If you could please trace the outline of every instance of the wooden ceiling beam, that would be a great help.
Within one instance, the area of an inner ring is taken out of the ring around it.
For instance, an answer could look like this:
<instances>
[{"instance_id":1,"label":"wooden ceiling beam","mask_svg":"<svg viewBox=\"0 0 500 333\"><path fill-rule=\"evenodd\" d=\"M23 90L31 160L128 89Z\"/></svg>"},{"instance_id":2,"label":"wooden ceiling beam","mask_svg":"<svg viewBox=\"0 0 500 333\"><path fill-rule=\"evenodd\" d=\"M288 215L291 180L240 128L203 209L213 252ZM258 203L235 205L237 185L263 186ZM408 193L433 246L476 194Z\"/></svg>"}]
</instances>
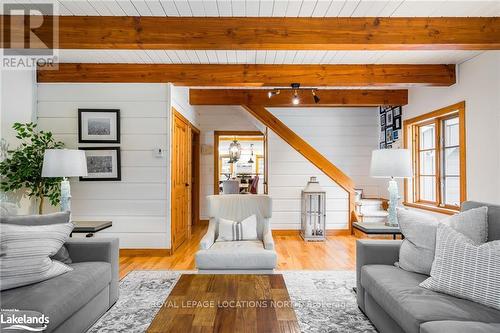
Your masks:
<instances>
[{"instance_id":1,"label":"wooden ceiling beam","mask_svg":"<svg viewBox=\"0 0 500 333\"><path fill-rule=\"evenodd\" d=\"M105 82L109 83L132 82L169 82L181 86L231 86L240 87L244 86L255 87L265 86L278 87L288 86L293 82L298 82L303 86L384 86L393 85L400 86L404 85L419 86L450 86L456 82L455 65L303 65L234 65L170 64L76 64L62 63L57 70L38 70L38 82Z\"/></svg>"},{"instance_id":2,"label":"wooden ceiling beam","mask_svg":"<svg viewBox=\"0 0 500 333\"><path fill-rule=\"evenodd\" d=\"M140 49L217 50L440 50L493 50L500 49L500 17L434 17L430 18L412 17L377 18L373 17L339 18L302 18L182 17L70 16L46 17L46 19L58 19L59 31L59 49ZM11 27L9 16L2 16L7 37L22 33L25 27L20 23ZM46 25L33 30L40 40L52 40L52 30ZM11 46L3 44L4 49Z\"/></svg>"},{"instance_id":3,"label":"wooden ceiling beam","mask_svg":"<svg viewBox=\"0 0 500 333\"><path fill-rule=\"evenodd\" d=\"M307 107L314 106L318 107L325 106L342 106L371 107L385 105L406 105L408 102L408 90L385 90L373 89L369 90L349 89L322 89L317 91L317 94L320 98L319 104L314 102L312 94L310 90L299 90L300 105L292 105L293 92L289 90L282 90L280 94L276 95L271 98L268 97L268 90L260 89L190 89L190 105L258 105L266 107Z\"/></svg>"}]
</instances>

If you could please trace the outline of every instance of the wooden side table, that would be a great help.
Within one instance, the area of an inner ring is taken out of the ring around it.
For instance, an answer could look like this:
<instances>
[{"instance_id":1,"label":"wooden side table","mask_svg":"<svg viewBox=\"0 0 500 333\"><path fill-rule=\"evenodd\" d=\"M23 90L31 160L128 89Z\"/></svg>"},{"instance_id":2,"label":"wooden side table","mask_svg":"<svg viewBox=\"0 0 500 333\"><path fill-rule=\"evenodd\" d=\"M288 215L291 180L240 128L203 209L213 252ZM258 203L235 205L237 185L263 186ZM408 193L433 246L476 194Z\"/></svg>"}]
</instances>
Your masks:
<instances>
[{"instance_id":1,"label":"wooden side table","mask_svg":"<svg viewBox=\"0 0 500 333\"><path fill-rule=\"evenodd\" d=\"M112 226L112 221L72 221L75 227L74 228L70 236L71 237L73 233L86 233L86 237L93 237L96 232L109 228Z\"/></svg>"}]
</instances>

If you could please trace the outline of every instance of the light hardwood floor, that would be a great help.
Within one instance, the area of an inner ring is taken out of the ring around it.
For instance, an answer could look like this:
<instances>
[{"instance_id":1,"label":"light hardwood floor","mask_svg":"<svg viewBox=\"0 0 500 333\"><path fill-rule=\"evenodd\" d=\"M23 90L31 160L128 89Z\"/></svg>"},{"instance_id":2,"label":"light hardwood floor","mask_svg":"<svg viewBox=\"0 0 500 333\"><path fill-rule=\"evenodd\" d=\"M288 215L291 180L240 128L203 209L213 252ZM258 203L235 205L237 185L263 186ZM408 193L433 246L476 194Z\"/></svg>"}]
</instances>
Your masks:
<instances>
[{"instance_id":1,"label":"light hardwood floor","mask_svg":"<svg viewBox=\"0 0 500 333\"><path fill-rule=\"evenodd\" d=\"M278 270L355 270L355 242L357 238L353 236L329 236L327 241L323 242L305 242L297 235L281 235L274 236L276 248L278 255ZM206 226L197 226L193 228L192 238L179 247L175 253L170 256L150 256L120 255L120 278L124 277L128 273L133 270L191 270L195 269L194 255L198 249L200 239L205 234Z\"/></svg>"}]
</instances>

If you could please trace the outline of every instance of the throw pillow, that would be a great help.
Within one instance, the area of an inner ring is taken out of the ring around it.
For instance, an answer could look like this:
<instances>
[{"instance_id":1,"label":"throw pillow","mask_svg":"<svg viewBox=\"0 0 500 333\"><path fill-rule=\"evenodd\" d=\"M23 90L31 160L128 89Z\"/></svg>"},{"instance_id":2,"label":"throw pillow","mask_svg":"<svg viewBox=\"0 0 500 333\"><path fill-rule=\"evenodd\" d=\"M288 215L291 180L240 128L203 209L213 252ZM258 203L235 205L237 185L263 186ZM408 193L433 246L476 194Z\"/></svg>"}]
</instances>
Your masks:
<instances>
[{"instance_id":1,"label":"throw pillow","mask_svg":"<svg viewBox=\"0 0 500 333\"><path fill-rule=\"evenodd\" d=\"M238 222L222 218L219 219L219 228L218 237L217 241L232 241L253 240L257 240L257 219L256 215L252 215L239 222Z\"/></svg>"},{"instance_id":2,"label":"throw pillow","mask_svg":"<svg viewBox=\"0 0 500 333\"><path fill-rule=\"evenodd\" d=\"M397 209L398 220L401 231L405 238L401 245L399 255L399 260L395 265L405 270L422 274L429 274L431 269L432 263L434 259L435 243L435 235L437 226L439 222L433 217L429 215L403 209Z\"/></svg>"},{"instance_id":3,"label":"throw pillow","mask_svg":"<svg viewBox=\"0 0 500 333\"><path fill-rule=\"evenodd\" d=\"M436 243L436 236L437 228L440 223L437 219L429 215L403 209L397 210L399 224L402 232L405 237L400 249L399 262L395 265L401 268L413 272L429 275L434 258ZM468 210L444 219L441 223L448 225L472 240L477 245L484 243L487 239L487 217L488 207L481 207L474 209Z\"/></svg>"},{"instance_id":4,"label":"throw pillow","mask_svg":"<svg viewBox=\"0 0 500 333\"><path fill-rule=\"evenodd\" d=\"M70 212L57 212L57 213L38 215L10 216L2 216L0 219L0 223L31 226L47 225L63 223L67 223L70 222ZM66 264L71 264L72 262L67 249L63 244L54 256L50 257L54 260L56 260Z\"/></svg>"},{"instance_id":5,"label":"throw pillow","mask_svg":"<svg viewBox=\"0 0 500 333\"><path fill-rule=\"evenodd\" d=\"M58 224L37 226L28 226L8 224L1 224L0 237L0 242L2 245L2 254L0 257L0 290L4 290L22 286L46 280L72 270L72 268L60 262L50 259L67 240L73 228L73 223L62 223Z\"/></svg>"},{"instance_id":6,"label":"throw pillow","mask_svg":"<svg viewBox=\"0 0 500 333\"><path fill-rule=\"evenodd\" d=\"M500 257L500 241L493 241L477 246L472 240L445 224L440 224L437 231L436 246L436 254L430 277L421 283L420 286L431 290L448 294L457 297L470 300L500 310Z\"/></svg>"}]
</instances>

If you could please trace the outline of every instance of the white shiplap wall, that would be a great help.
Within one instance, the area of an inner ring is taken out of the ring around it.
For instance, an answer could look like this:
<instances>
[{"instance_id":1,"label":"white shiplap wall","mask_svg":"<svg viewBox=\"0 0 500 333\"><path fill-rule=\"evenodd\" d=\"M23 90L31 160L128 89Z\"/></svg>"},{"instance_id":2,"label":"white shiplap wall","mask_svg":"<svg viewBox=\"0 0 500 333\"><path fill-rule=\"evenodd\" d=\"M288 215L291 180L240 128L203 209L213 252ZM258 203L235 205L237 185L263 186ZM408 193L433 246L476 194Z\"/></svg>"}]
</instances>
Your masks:
<instances>
[{"instance_id":1,"label":"white shiplap wall","mask_svg":"<svg viewBox=\"0 0 500 333\"><path fill-rule=\"evenodd\" d=\"M121 248L170 248L169 212L167 203L169 171L168 156L169 141L168 132L170 117L168 111L170 107L169 86L165 84L38 84L38 122L41 129L51 131L70 148L97 146L121 146L122 180L118 182L80 182L76 179L72 179L72 210L74 220L113 220L113 227L96 234L97 237L119 237ZM120 108L121 124L121 143L112 145L102 144L78 144L77 127L77 108ZM156 147L166 151L162 158L155 157L153 151Z\"/></svg>"},{"instance_id":2,"label":"white shiplap wall","mask_svg":"<svg viewBox=\"0 0 500 333\"><path fill-rule=\"evenodd\" d=\"M269 110L295 132L310 144L354 180L356 187L364 190L365 196L380 197L383 191L384 184L369 176L371 153L378 145L378 110L374 108L270 108ZM301 191L310 176L317 176L322 186L327 191L327 229L340 229L347 228L348 216L348 196L345 191L276 135L271 135L269 143L269 190L274 199L273 218L273 228L280 229L298 229L300 225L300 201Z\"/></svg>"},{"instance_id":3,"label":"white shiplap wall","mask_svg":"<svg viewBox=\"0 0 500 333\"><path fill-rule=\"evenodd\" d=\"M201 144L204 145L214 147L214 131L234 130L249 131L261 130L255 124L256 121L244 110L238 106L197 106L196 110L199 116L201 135ZM214 157L213 152L209 154L201 153L200 164L200 219L209 219L206 197L214 194Z\"/></svg>"},{"instance_id":4,"label":"white shiplap wall","mask_svg":"<svg viewBox=\"0 0 500 333\"><path fill-rule=\"evenodd\" d=\"M378 146L378 110L374 108L275 108L269 110L288 126L354 179L357 186L364 189L368 196L380 196L382 191L379 182L369 177L369 168L371 153ZM269 136L269 193L273 198L273 209L272 228L277 229L300 229L300 199L301 191L310 176L318 176L320 182L327 192L328 203L327 221L329 230L347 228L348 218L348 194L275 134L271 132ZM262 130L261 126L240 107L218 107L198 107L203 143L213 146L213 130ZM202 155L201 175L202 181L202 206L201 217L206 218L205 196L213 193L213 155Z\"/></svg>"}]
</instances>

